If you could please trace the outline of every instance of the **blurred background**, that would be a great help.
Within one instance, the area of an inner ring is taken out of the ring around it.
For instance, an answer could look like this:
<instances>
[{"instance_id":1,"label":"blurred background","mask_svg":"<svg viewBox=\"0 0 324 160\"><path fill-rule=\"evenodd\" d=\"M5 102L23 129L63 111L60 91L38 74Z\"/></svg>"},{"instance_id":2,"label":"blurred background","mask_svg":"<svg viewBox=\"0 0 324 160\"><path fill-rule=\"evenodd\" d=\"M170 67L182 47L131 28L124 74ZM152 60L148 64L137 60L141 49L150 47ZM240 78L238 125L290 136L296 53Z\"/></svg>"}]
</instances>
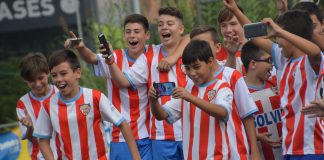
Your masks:
<instances>
[{"instance_id":1,"label":"blurred background","mask_svg":"<svg viewBox=\"0 0 324 160\"><path fill-rule=\"evenodd\" d=\"M124 48L125 44L123 40L123 21L126 16L133 13L139 13L144 15L148 18L150 25L151 38L148 43L157 44L159 43L157 32L156 18L159 7L173 6L181 10L184 16L185 33L189 33L192 27L202 24L214 25L219 29L217 22L218 11L223 7L222 0L0 0L0 107L0 160L2 152L6 148L4 144L8 145L1 136L7 133L11 132L19 136L19 132L17 129L17 121L15 109L17 100L29 90L24 82L19 76L18 66L21 58L29 52L42 52L48 57L53 50L63 48L63 43L68 36L67 32L71 30L84 40L87 46L94 51L98 51L98 43L97 36L100 32L104 33L114 48ZM277 13L276 0L237 0L238 4L243 8L245 12L252 21L259 21L266 17L276 18ZM106 94L104 80L95 78L90 67L83 63L83 73L81 83L82 86L99 89ZM301 0L288 0L288 8L290 8ZM13 142L9 145L15 145L19 148L21 147L20 143ZM324 9L324 0L319 2L320 8Z\"/></svg>"}]
</instances>

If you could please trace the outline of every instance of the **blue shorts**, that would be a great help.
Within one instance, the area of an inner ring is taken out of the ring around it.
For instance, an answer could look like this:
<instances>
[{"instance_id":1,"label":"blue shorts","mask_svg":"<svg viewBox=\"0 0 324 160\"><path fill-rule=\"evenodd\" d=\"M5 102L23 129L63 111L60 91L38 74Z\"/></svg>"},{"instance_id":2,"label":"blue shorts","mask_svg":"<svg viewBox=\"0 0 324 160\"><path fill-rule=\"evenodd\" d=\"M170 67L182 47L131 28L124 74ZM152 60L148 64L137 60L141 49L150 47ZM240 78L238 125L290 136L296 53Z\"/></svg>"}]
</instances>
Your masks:
<instances>
[{"instance_id":1,"label":"blue shorts","mask_svg":"<svg viewBox=\"0 0 324 160\"><path fill-rule=\"evenodd\" d=\"M132 160L132 157L130 151L126 142L111 142L110 147L110 154L109 159L114 160ZM136 143L142 160L152 160L152 154L151 141L149 138L146 138L138 140L137 139Z\"/></svg>"},{"instance_id":2,"label":"blue shorts","mask_svg":"<svg viewBox=\"0 0 324 160\"><path fill-rule=\"evenodd\" d=\"M324 160L324 155L320 154L308 154L306 155L284 155L284 156L283 160Z\"/></svg>"},{"instance_id":3,"label":"blue shorts","mask_svg":"<svg viewBox=\"0 0 324 160\"><path fill-rule=\"evenodd\" d=\"M152 140L152 147L153 159L156 160L183 160L184 158L183 154L182 141L176 141L158 140Z\"/></svg>"}]
</instances>

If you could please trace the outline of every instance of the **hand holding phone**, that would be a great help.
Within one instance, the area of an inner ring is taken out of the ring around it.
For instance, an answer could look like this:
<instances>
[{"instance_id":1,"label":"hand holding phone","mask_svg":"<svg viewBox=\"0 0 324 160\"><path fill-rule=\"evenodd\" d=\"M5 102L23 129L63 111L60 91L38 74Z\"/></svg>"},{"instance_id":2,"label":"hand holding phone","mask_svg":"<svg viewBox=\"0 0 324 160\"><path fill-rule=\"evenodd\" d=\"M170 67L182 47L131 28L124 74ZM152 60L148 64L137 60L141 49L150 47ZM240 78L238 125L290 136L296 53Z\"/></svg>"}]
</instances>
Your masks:
<instances>
[{"instance_id":1,"label":"hand holding phone","mask_svg":"<svg viewBox=\"0 0 324 160\"><path fill-rule=\"evenodd\" d=\"M156 91L158 96L168 96L172 95L173 91L175 87L175 83L173 82L165 82L163 83L153 83L153 86Z\"/></svg>"},{"instance_id":2,"label":"hand holding phone","mask_svg":"<svg viewBox=\"0 0 324 160\"><path fill-rule=\"evenodd\" d=\"M106 39L103 33L100 33L98 36L99 42L105 47L106 51L107 59L110 59L112 56L112 54L109 47L109 44Z\"/></svg>"},{"instance_id":3,"label":"hand holding phone","mask_svg":"<svg viewBox=\"0 0 324 160\"><path fill-rule=\"evenodd\" d=\"M267 35L267 24L259 22L255 23L253 23L247 24L243 26L245 37L248 39L256 37L265 36Z\"/></svg>"},{"instance_id":4,"label":"hand holding phone","mask_svg":"<svg viewBox=\"0 0 324 160\"><path fill-rule=\"evenodd\" d=\"M78 45L79 45L82 40L82 38L72 38L68 39L69 41L69 48L74 47Z\"/></svg>"}]
</instances>

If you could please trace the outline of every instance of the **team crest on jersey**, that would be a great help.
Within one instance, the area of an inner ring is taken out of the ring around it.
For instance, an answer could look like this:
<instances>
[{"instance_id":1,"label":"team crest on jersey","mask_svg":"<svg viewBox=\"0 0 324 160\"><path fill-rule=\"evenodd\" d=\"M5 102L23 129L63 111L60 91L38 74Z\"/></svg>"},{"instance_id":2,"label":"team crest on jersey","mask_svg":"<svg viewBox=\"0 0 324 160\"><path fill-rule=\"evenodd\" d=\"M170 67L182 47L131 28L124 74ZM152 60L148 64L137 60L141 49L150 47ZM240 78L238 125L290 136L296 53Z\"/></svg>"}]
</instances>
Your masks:
<instances>
[{"instance_id":1,"label":"team crest on jersey","mask_svg":"<svg viewBox=\"0 0 324 160\"><path fill-rule=\"evenodd\" d=\"M209 90L207 94L208 100L211 101L216 97L216 90Z\"/></svg>"},{"instance_id":2,"label":"team crest on jersey","mask_svg":"<svg viewBox=\"0 0 324 160\"><path fill-rule=\"evenodd\" d=\"M90 103L88 104L84 104L80 105L80 109L81 113L85 116L87 116L90 111L91 105L90 107Z\"/></svg>"}]
</instances>

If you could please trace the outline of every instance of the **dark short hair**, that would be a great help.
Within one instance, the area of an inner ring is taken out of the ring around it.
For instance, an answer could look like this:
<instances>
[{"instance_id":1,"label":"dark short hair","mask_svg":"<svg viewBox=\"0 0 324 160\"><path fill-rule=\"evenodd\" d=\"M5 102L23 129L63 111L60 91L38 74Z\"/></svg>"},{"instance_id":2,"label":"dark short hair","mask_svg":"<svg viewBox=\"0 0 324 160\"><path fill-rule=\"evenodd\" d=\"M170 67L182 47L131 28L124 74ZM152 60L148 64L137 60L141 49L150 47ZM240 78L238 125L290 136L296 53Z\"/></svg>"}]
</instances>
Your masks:
<instances>
[{"instance_id":1,"label":"dark short hair","mask_svg":"<svg viewBox=\"0 0 324 160\"><path fill-rule=\"evenodd\" d=\"M291 10L284 13L284 14L279 16L276 20L277 23L285 30L291 33L299 36L305 39L310 40L312 36L313 30L313 24L311 19L307 12L300 10Z\"/></svg>"},{"instance_id":2,"label":"dark short hair","mask_svg":"<svg viewBox=\"0 0 324 160\"><path fill-rule=\"evenodd\" d=\"M258 60L262 56L265 54L267 54L266 52L262 50L256 45L251 41L247 41L243 46L241 52L241 59L246 71L248 72L250 62L253 60Z\"/></svg>"},{"instance_id":3,"label":"dark short hair","mask_svg":"<svg viewBox=\"0 0 324 160\"><path fill-rule=\"evenodd\" d=\"M146 33L149 29L149 25L148 21L146 17L140 14L132 14L130 15L129 15L125 18L124 23L124 29L125 27L128 23L138 23L142 25Z\"/></svg>"},{"instance_id":4,"label":"dark short hair","mask_svg":"<svg viewBox=\"0 0 324 160\"><path fill-rule=\"evenodd\" d=\"M69 63L71 68L74 70L81 67L79 60L77 56L72 50L68 49L63 49L61 50L57 50L53 52L49 59L49 69L51 70L56 66L60 65L62 63L67 62Z\"/></svg>"},{"instance_id":5,"label":"dark short hair","mask_svg":"<svg viewBox=\"0 0 324 160\"><path fill-rule=\"evenodd\" d=\"M309 15L314 14L320 22L321 23L322 23L323 17L321 14L319 7L314 3L312 2L300 2L296 4L293 8L294 9L299 9L307 12Z\"/></svg>"},{"instance_id":6,"label":"dark short hair","mask_svg":"<svg viewBox=\"0 0 324 160\"><path fill-rule=\"evenodd\" d=\"M199 61L203 61L207 63L213 55L212 51L208 42L201 40L191 40L187 46L185 48L183 52L182 59L183 64L185 65L189 65L199 60Z\"/></svg>"},{"instance_id":7,"label":"dark short hair","mask_svg":"<svg viewBox=\"0 0 324 160\"><path fill-rule=\"evenodd\" d=\"M223 7L220 11L217 18L218 23L221 24L223 22L228 21L234 17L234 15L227 7ZM243 9L239 6L238 5L239 10L244 13Z\"/></svg>"},{"instance_id":8,"label":"dark short hair","mask_svg":"<svg viewBox=\"0 0 324 160\"><path fill-rule=\"evenodd\" d=\"M181 21L183 20L183 16L181 12L177 8L173 7L166 7L164 8L160 8L158 12L158 14L159 16L164 15L169 15L177 18L181 20Z\"/></svg>"},{"instance_id":9,"label":"dark short hair","mask_svg":"<svg viewBox=\"0 0 324 160\"><path fill-rule=\"evenodd\" d=\"M49 73L49 69L46 57L41 53L40 52L32 53L33 52L29 53L24 57L20 63L19 67L20 71L20 75L24 80L29 81L34 81L38 75L42 74L43 73L47 74Z\"/></svg>"},{"instance_id":10,"label":"dark short hair","mask_svg":"<svg viewBox=\"0 0 324 160\"><path fill-rule=\"evenodd\" d=\"M216 28L212 26L197 26L199 27L195 27L190 33L190 37L191 39L198 35L209 32L211 34L212 40L215 42L213 43L218 43L220 42L218 36Z\"/></svg>"}]
</instances>

